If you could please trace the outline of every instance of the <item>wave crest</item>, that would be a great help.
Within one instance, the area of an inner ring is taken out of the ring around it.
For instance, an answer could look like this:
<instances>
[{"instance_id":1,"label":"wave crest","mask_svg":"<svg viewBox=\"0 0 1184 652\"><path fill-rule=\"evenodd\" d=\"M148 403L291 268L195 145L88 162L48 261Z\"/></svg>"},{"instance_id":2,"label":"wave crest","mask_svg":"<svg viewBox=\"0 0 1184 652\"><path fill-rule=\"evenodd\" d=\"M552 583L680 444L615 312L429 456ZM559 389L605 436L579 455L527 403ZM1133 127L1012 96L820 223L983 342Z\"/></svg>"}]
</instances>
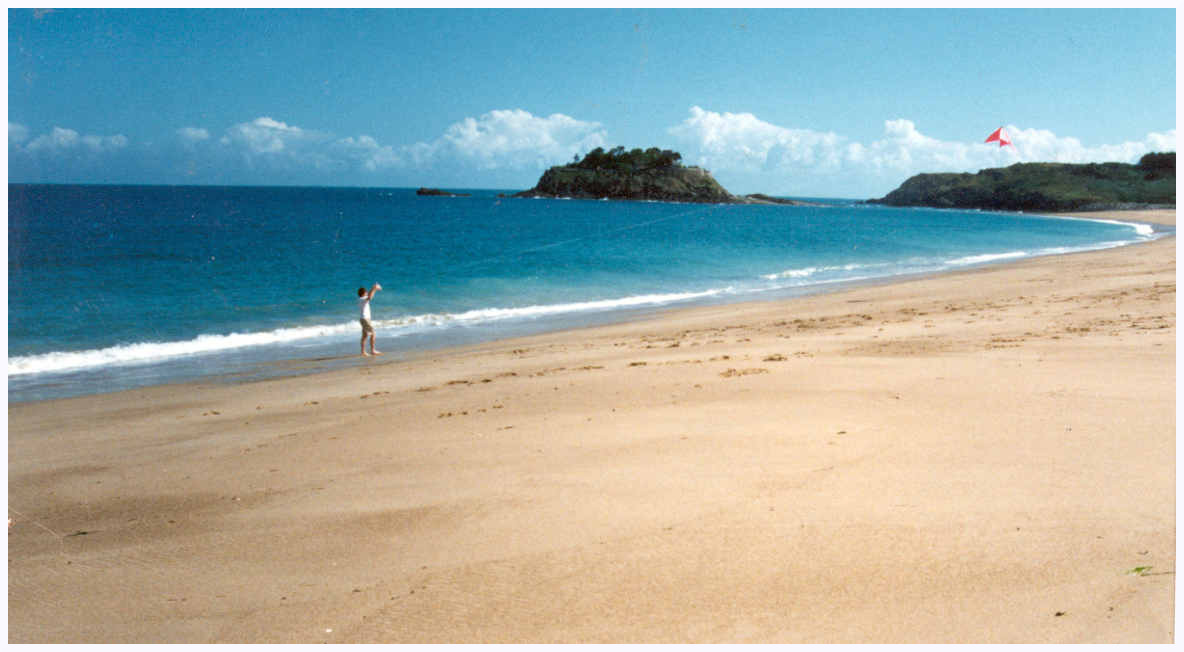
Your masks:
<instances>
[{"instance_id":1,"label":"wave crest","mask_svg":"<svg viewBox=\"0 0 1184 652\"><path fill-rule=\"evenodd\" d=\"M133 343L92 350L57 352L9 357L7 363L7 376L53 372L74 371L92 368L152 363L187 356L216 353L247 347L286 343L307 339L342 336L358 331L357 321L346 323L288 328L252 333L235 333L219 335L203 335L185 341ZM452 325L473 325L513 319L528 319L584 312L602 311L651 305L661 305L707 298L732 291L731 287L697 292L639 295L615 299L513 308L484 308L457 313L425 314L386 320L375 320L375 328L386 329L388 336L404 335L417 329Z\"/></svg>"}]
</instances>

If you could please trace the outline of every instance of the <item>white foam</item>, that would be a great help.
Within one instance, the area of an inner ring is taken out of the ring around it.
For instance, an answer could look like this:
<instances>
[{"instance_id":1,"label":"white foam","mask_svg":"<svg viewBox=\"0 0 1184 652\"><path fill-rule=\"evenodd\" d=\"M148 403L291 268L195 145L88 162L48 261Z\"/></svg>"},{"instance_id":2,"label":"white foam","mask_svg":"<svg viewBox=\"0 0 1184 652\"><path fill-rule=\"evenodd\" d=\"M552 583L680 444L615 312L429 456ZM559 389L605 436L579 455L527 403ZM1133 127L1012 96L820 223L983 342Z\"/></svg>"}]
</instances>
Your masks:
<instances>
[{"instance_id":1,"label":"white foam","mask_svg":"<svg viewBox=\"0 0 1184 652\"><path fill-rule=\"evenodd\" d=\"M481 322L496 321L515 318L533 318L571 313L598 311L681 302L710 297L730 292L732 288L725 288L698 292L639 295L615 299L548 305L538 305L516 308L490 308L473 310L453 315L446 315L445 319L458 322Z\"/></svg>"},{"instance_id":2,"label":"white foam","mask_svg":"<svg viewBox=\"0 0 1184 652\"><path fill-rule=\"evenodd\" d=\"M945 261L945 264L953 266L959 266L980 264L1003 260L1025 257L1029 255L1026 251L1015 251L1013 252L984 254L964 257Z\"/></svg>"},{"instance_id":3,"label":"white foam","mask_svg":"<svg viewBox=\"0 0 1184 652\"><path fill-rule=\"evenodd\" d=\"M1138 237L1143 238L1150 238L1155 236L1155 231L1154 226L1150 224L1107 219L1072 216L1048 216L1057 219L1063 219L1081 221L1085 221L1115 225L1127 227L1133 229Z\"/></svg>"},{"instance_id":4,"label":"white foam","mask_svg":"<svg viewBox=\"0 0 1184 652\"><path fill-rule=\"evenodd\" d=\"M1092 221L1107 223L1129 227L1134 229L1137 236L1144 238L1149 238L1155 235L1155 231L1152 225L1143 223L1127 222L1111 220L1094 220Z\"/></svg>"},{"instance_id":5,"label":"white foam","mask_svg":"<svg viewBox=\"0 0 1184 652\"><path fill-rule=\"evenodd\" d=\"M246 347L288 342L304 339L337 335L345 333L357 328L356 323L282 329L253 333L234 333L223 335L202 335L190 340L171 342L147 342L113 346L101 349L70 352L54 352L46 354L10 357L7 362L9 376L151 362L190 355L226 351Z\"/></svg>"},{"instance_id":6,"label":"white foam","mask_svg":"<svg viewBox=\"0 0 1184 652\"><path fill-rule=\"evenodd\" d=\"M254 333L234 333L222 335L202 335L190 340L169 342L147 342L113 346L102 349L9 357L7 363L7 376L53 372L72 371L109 366L119 366L150 363L188 356L222 352L247 347L286 343L307 339L342 336L357 332L357 321L338 324L281 329ZM424 328L456 324L469 326L512 319L529 319L566 314L668 304L706 298L735 291L730 287L697 292L640 295L604 300L511 308L483 308L458 313L424 314L388 320L375 320L375 327L388 331L385 335L402 335Z\"/></svg>"},{"instance_id":7,"label":"white foam","mask_svg":"<svg viewBox=\"0 0 1184 652\"><path fill-rule=\"evenodd\" d=\"M778 273L762 275L761 278L766 280L797 279L809 278L819 273L842 271L846 272L877 267L885 267L889 264L879 263L870 263L866 264L852 263L833 266L814 267L814 266L802 268L786 270Z\"/></svg>"},{"instance_id":8,"label":"white foam","mask_svg":"<svg viewBox=\"0 0 1184 652\"><path fill-rule=\"evenodd\" d=\"M769 280L775 280L787 278L807 278L813 275L818 271L818 267L810 267L806 268L786 270L778 273L763 275L762 278Z\"/></svg>"}]
</instances>

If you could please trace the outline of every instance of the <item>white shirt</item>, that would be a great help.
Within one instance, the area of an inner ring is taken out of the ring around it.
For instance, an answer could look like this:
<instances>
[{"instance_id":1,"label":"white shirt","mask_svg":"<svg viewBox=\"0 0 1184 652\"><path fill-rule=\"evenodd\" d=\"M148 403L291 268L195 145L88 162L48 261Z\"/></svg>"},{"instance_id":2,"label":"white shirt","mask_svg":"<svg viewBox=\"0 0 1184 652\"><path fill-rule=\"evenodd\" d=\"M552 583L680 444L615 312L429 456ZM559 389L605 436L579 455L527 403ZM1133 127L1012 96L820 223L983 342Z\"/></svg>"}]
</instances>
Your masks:
<instances>
[{"instance_id":1,"label":"white shirt","mask_svg":"<svg viewBox=\"0 0 1184 652\"><path fill-rule=\"evenodd\" d=\"M368 320L371 318L370 303L370 296L363 296L358 298L358 302L360 310L360 318Z\"/></svg>"}]
</instances>

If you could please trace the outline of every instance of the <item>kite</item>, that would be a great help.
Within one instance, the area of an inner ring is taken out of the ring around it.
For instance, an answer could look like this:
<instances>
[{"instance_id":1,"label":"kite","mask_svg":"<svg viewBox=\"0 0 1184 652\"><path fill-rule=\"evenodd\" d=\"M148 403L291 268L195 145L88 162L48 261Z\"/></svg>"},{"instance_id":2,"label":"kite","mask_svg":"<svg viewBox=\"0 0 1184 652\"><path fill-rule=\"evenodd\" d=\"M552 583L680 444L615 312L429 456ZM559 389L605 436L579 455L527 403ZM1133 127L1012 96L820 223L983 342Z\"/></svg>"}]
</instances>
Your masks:
<instances>
[{"instance_id":1,"label":"kite","mask_svg":"<svg viewBox=\"0 0 1184 652\"><path fill-rule=\"evenodd\" d=\"M984 142L988 143L998 141L1000 149L1001 148L1006 145L1011 145L1013 146L1003 127L1001 126L989 135Z\"/></svg>"}]
</instances>

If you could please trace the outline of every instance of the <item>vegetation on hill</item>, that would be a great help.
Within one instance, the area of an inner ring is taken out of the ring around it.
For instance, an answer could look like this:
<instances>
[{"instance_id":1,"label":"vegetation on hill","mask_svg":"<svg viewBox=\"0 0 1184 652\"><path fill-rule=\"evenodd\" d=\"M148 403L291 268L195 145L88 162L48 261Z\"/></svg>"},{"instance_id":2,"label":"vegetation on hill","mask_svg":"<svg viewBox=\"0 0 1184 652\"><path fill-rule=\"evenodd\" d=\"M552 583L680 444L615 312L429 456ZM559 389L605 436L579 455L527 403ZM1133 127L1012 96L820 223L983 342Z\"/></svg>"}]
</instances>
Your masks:
<instances>
[{"instance_id":1,"label":"vegetation on hill","mask_svg":"<svg viewBox=\"0 0 1184 652\"><path fill-rule=\"evenodd\" d=\"M943 208L973 208L1016 211L1065 211L1175 204L1175 152L1146 154L1137 164L1109 163L1096 164L1018 163L1005 168L984 169L976 174L964 173L919 174L907 180L898 188L884 197L869 202L898 206L923 206Z\"/></svg>"},{"instance_id":2,"label":"vegetation on hill","mask_svg":"<svg viewBox=\"0 0 1184 652\"><path fill-rule=\"evenodd\" d=\"M590 152L581 160L577 155L573 161L573 165L582 169L610 169L623 172L634 172L640 170L669 167L680 165L681 154L670 150L661 150L654 148L643 150L636 148L627 152L624 147L618 146L607 152L602 148L598 147Z\"/></svg>"}]
</instances>

